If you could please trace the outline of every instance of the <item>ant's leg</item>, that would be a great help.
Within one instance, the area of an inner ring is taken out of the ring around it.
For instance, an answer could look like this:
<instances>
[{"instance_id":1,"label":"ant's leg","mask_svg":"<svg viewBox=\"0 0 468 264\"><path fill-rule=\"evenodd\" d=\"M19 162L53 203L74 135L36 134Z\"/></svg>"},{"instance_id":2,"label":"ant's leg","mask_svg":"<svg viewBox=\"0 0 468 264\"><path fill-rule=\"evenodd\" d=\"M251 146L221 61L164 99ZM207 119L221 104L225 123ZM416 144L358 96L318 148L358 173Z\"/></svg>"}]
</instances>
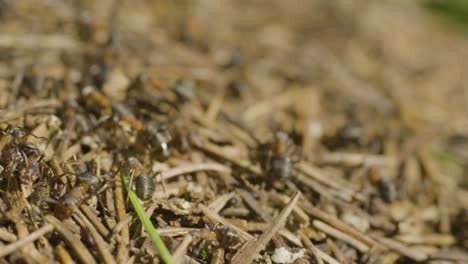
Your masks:
<instances>
[{"instance_id":1,"label":"ant's leg","mask_svg":"<svg viewBox=\"0 0 468 264\"><path fill-rule=\"evenodd\" d=\"M104 180L104 184L100 187L98 189L95 193L97 195L103 192L109 188L115 185L112 184L115 184L115 179L110 178L110 176L108 175L103 175L102 178Z\"/></svg>"},{"instance_id":2,"label":"ant's leg","mask_svg":"<svg viewBox=\"0 0 468 264\"><path fill-rule=\"evenodd\" d=\"M38 159L37 162L41 162L45 157L45 155L43 154L41 154Z\"/></svg>"},{"instance_id":3,"label":"ant's leg","mask_svg":"<svg viewBox=\"0 0 468 264\"><path fill-rule=\"evenodd\" d=\"M12 174L14 171L15 171L18 164L18 163L17 161L13 161L9 164L8 165L9 169Z\"/></svg>"},{"instance_id":4,"label":"ant's leg","mask_svg":"<svg viewBox=\"0 0 468 264\"><path fill-rule=\"evenodd\" d=\"M47 137L42 137L34 135L35 134L30 133L29 135L37 139L43 140L46 141L47 145L49 143L49 139L45 138Z\"/></svg>"},{"instance_id":5,"label":"ant's leg","mask_svg":"<svg viewBox=\"0 0 468 264\"><path fill-rule=\"evenodd\" d=\"M20 152L23 157L26 167L30 166L29 165L29 161L27 155L22 151L20 151Z\"/></svg>"},{"instance_id":6,"label":"ant's leg","mask_svg":"<svg viewBox=\"0 0 468 264\"><path fill-rule=\"evenodd\" d=\"M99 195L100 194L109 188L111 187L106 183L104 183L104 185L99 188L95 193L95 195Z\"/></svg>"}]
</instances>

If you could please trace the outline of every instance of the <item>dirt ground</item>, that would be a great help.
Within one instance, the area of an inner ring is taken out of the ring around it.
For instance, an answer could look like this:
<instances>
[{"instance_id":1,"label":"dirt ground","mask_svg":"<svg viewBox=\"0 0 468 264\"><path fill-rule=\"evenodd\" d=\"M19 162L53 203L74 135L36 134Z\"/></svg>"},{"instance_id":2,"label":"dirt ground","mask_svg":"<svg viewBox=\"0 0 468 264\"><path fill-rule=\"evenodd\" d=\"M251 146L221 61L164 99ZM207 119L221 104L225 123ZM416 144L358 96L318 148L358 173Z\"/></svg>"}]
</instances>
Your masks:
<instances>
[{"instance_id":1,"label":"dirt ground","mask_svg":"<svg viewBox=\"0 0 468 264\"><path fill-rule=\"evenodd\" d=\"M392 0L255 0L182 0L22 1L0 0L0 263L214 263L468 263L468 74L468 35L414 1ZM128 197L130 192L123 185L126 176L132 177L130 188L138 194L148 216L171 254L168 261L154 245Z\"/></svg>"}]
</instances>

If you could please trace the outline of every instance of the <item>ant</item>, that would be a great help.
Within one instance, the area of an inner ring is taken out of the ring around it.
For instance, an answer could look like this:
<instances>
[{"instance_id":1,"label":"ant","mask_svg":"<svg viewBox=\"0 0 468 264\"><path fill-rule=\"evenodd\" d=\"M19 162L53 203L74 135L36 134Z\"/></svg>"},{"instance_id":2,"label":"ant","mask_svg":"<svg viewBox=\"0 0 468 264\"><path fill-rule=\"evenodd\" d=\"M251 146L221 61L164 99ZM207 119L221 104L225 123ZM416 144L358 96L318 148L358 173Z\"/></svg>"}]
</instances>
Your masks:
<instances>
[{"instance_id":1,"label":"ant","mask_svg":"<svg viewBox=\"0 0 468 264\"><path fill-rule=\"evenodd\" d=\"M136 193L139 198L144 201L148 200L152 198L155 191L155 183L154 178L150 175L143 172L143 166L139 160L133 157L129 157L124 164L123 170L124 168L129 176L130 174L130 186L132 185L133 177L136 177L135 188Z\"/></svg>"},{"instance_id":2,"label":"ant","mask_svg":"<svg viewBox=\"0 0 468 264\"><path fill-rule=\"evenodd\" d=\"M0 131L0 136L4 137L9 135L13 137L13 140L6 145L3 150L0 157L0 164L3 168L8 170L12 174L17 174L21 184L30 184L40 177L42 173L41 162L43 156L34 144L26 141L26 137L33 134L26 133L23 128L17 127L14 128L9 125L6 129ZM41 138L36 136L32 135L35 137Z\"/></svg>"},{"instance_id":3,"label":"ant","mask_svg":"<svg viewBox=\"0 0 468 264\"><path fill-rule=\"evenodd\" d=\"M0 130L0 136L4 137L9 135L13 137L16 140L23 140L27 135L26 131L23 129L19 127L13 127L10 125L8 125L6 129L2 130Z\"/></svg>"},{"instance_id":4,"label":"ant","mask_svg":"<svg viewBox=\"0 0 468 264\"><path fill-rule=\"evenodd\" d=\"M142 145L157 152L162 159L166 159L170 157L172 150L171 145L173 140L172 133L166 125L152 123L147 126L144 130L138 131L137 138L138 144Z\"/></svg>"},{"instance_id":5,"label":"ant","mask_svg":"<svg viewBox=\"0 0 468 264\"><path fill-rule=\"evenodd\" d=\"M87 172L82 172L77 174L78 184L74 186L71 190L65 193L59 200L56 206L55 211L58 218L63 219L69 218L75 211L89 196L97 191L102 185L100 179L95 175L91 173Z\"/></svg>"},{"instance_id":6,"label":"ant","mask_svg":"<svg viewBox=\"0 0 468 264\"><path fill-rule=\"evenodd\" d=\"M228 227L224 225L216 225L214 229L219 245L224 248L237 249L241 244L241 239L238 232L233 229Z\"/></svg>"},{"instance_id":7,"label":"ant","mask_svg":"<svg viewBox=\"0 0 468 264\"><path fill-rule=\"evenodd\" d=\"M293 164L299 161L300 157L300 154L295 146L293 142L287 134L283 132L276 132L274 135L273 141L268 143L260 144L258 148L257 158L263 171L270 175L283 179L290 178L292 174L293 168Z\"/></svg>"},{"instance_id":8,"label":"ant","mask_svg":"<svg viewBox=\"0 0 468 264\"><path fill-rule=\"evenodd\" d=\"M238 232L229 227L222 225L217 224L212 228L208 229L203 229L192 233L194 238L192 242L194 246L192 250L192 253L197 256L202 256L204 251L213 251L214 248L223 248L227 250L235 250L239 248L242 244L242 242Z\"/></svg>"},{"instance_id":9,"label":"ant","mask_svg":"<svg viewBox=\"0 0 468 264\"><path fill-rule=\"evenodd\" d=\"M199 241L203 239L209 241L216 241L218 246L225 248L235 249L239 247L241 243L241 239L237 231L229 227L224 225L220 225L216 224L211 230L202 230L194 232L193 235L195 237L194 242Z\"/></svg>"}]
</instances>

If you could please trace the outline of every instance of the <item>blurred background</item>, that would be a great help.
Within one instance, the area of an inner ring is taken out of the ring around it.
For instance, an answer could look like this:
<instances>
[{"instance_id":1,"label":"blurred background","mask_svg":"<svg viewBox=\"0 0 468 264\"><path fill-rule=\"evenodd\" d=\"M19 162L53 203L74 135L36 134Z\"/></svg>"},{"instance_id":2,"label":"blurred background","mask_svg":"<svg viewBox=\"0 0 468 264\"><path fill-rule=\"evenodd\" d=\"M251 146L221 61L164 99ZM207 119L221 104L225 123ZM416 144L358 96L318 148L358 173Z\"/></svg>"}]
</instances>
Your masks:
<instances>
[{"instance_id":1,"label":"blurred background","mask_svg":"<svg viewBox=\"0 0 468 264\"><path fill-rule=\"evenodd\" d=\"M20 70L27 66L35 65L47 74L64 75L59 68L75 55L96 46L104 45L112 39L115 46L122 51L122 70L132 77L147 65L192 65L202 68L225 59L231 52L237 52L239 58L248 61L245 77L252 86L273 93L294 82L315 86L339 100L370 106L382 113L397 112L410 128L438 124L462 133L468 132L466 74L467 53L466 20L467 2L462 0L438 1L388 1L360 0L351 2L346 0L238 1L217 0L135 1L110 0L98 1L22 1L0 0L0 60L0 75L5 76L13 69Z\"/></svg>"}]
</instances>

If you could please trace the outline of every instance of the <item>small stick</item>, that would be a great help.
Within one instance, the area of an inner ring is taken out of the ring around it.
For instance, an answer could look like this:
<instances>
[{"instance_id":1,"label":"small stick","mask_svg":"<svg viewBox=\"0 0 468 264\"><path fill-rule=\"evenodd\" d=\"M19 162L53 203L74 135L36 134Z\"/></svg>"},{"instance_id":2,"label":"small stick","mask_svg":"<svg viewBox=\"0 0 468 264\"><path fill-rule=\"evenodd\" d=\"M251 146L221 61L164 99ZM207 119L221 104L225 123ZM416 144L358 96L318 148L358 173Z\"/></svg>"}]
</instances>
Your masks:
<instances>
[{"instance_id":1,"label":"small stick","mask_svg":"<svg viewBox=\"0 0 468 264\"><path fill-rule=\"evenodd\" d=\"M235 194L234 192L229 192L231 193L224 194L220 196L213 201L212 201L208 207L209 208L214 212L217 213L222 210L228 201L233 198Z\"/></svg>"},{"instance_id":2,"label":"small stick","mask_svg":"<svg viewBox=\"0 0 468 264\"><path fill-rule=\"evenodd\" d=\"M214 144L207 142L203 142L205 143L199 144L194 145L201 150L219 158L227 161L238 167L251 173L257 176L261 176L262 174L260 168L251 164L246 160L241 160L234 158L231 157L223 152L221 148Z\"/></svg>"},{"instance_id":3,"label":"small stick","mask_svg":"<svg viewBox=\"0 0 468 264\"><path fill-rule=\"evenodd\" d=\"M330 176L326 175L318 168L310 164L303 162L299 162L301 163L296 164L295 168L305 174L313 178L319 182L327 186L341 191L345 191L352 195L357 191L358 191L358 187L353 185L348 182L346 182L341 178L336 177L330 178Z\"/></svg>"},{"instance_id":4,"label":"small stick","mask_svg":"<svg viewBox=\"0 0 468 264\"><path fill-rule=\"evenodd\" d=\"M402 244L394 240L386 238L381 237L373 236L373 238L386 247L402 255L414 260L418 262L420 262L424 261L428 259L428 255L424 253L417 250L413 250Z\"/></svg>"},{"instance_id":5,"label":"small stick","mask_svg":"<svg viewBox=\"0 0 468 264\"><path fill-rule=\"evenodd\" d=\"M109 250L111 248L110 247L104 240L87 218L78 210L75 211L76 218L79 218L84 226L88 231L91 236L95 242L97 250L101 256L104 263L112 264L116 263Z\"/></svg>"},{"instance_id":6,"label":"small stick","mask_svg":"<svg viewBox=\"0 0 468 264\"><path fill-rule=\"evenodd\" d=\"M254 146L257 144L261 143L261 141L255 134L253 130L249 128L241 121L234 118L227 113L225 112L221 112L221 113L226 121L230 124L232 128L235 128L246 135L250 140L248 141L253 141L249 144L246 145L250 146Z\"/></svg>"},{"instance_id":7,"label":"small stick","mask_svg":"<svg viewBox=\"0 0 468 264\"><path fill-rule=\"evenodd\" d=\"M330 201L333 201L335 198L329 190L320 183L319 182L304 175L299 173L299 174L295 175L295 179L301 183L302 184L308 187ZM343 199L345 201L349 202L353 199L351 197L345 196L344 197L345 193L340 193L340 197L339 198Z\"/></svg>"},{"instance_id":8,"label":"small stick","mask_svg":"<svg viewBox=\"0 0 468 264\"><path fill-rule=\"evenodd\" d=\"M203 171L214 171L224 173L228 173L231 171L230 168L220 164L214 163L202 163L198 164L190 164L181 166L165 171L160 174L161 175L160 179L157 179L158 182L172 178L181 175L198 172Z\"/></svg>"},{"instance_id":9,"label":"small stick","mask_svg":"<svg viewBox=\"0 0 468 264\"><path fill-rule=\"evenodd\" d=\"M51 224L59 234L61 234L66 242L68 243L70 247L75 253L78 258L84 263L95 264L96 262L95 260L84 244L76 237L72 233L67 227L63 225L64 224L52 215L46 215L45 220Z\"/></svg>"},{"instance_id":10,"label":"small stick","mask_svg":"<svg viewBox=\"0 0 468 264\"><path fill-rule=\"evenodd\" d=\"M266 245L277 232L285 223L287 218L295 206L300 196L298 191L291 199L287 206L283 209L279 215L274 219L262 235L256 240L247 242L232 258L231 263L235 264L250 263L255 257Z\"/></svg>"},{"instance_id":11,"label":"small stick","mask_svg":"<svg viewBox=\"0 0 468 264\"><path fill-rule=\"evenodd\" d=\"M468 263L468 254L463 252L457 251L448 251L442 250L440 251L430 255L429 258L429 259L434 260L445 260L463 263Z\"/></svg>"},{"instance_id":12,"label":"small stick","mask_svg":"<svg viewBox=\"0 0 468 264\"><path fill-rule=\"evenodd\" d=\"M307 225L307 227L310 223L310 219L309 215L304 212L298 205L296 205L292 212L295 216L297 218L295 219L300 221L299 224L302 225ZM274 192L270 192L272 193L269 193L268 197L272 202L282 205L280 206L285 206L289 202L289 198L285 195ZM298 188L294 188L295 191L298 191Z\"/></svg>"},{"instance_id":13,"label":"small stick","mask_svg":"<svg viewBox=\"0 0 468 264\"><path fill-rule=\"evenodd\" d=\"M158 228L157 231L160 236L171 237L185 235L192 232L201 230L197 228L175 227L167 227L165 228Z\"/></svg>"},{"instance_id":14,"label":"small stick","mask_svg":"<svg viewBox=\"0 0 468 264\"><path fill-rule=\"evenodd\" d=\"M103 237L107 237L110 233L110 232L101 222L95 214L95 213L92 212L88 205L84 204L83 203L80 207L80 208L86 216L96 229Z\"/></svg>"},{"instance_id":15,"label":"small stick","mask_svg":"<svg viewBox=\"0 0 468 264\"><path fill-rule=\"evenodd\" d=\"M44 226L23 238L5 246L1 248L0 249L0 258L8 255L15 251L20 249L32 242L38 239L44 235L54 230L54 227L50 224L49 224L44 225Z\"/></svg>"},{"instance_id":16,"label":"small stick","mask_svg":"<svg viewBox=\"0 0 468 264\"><path fill-rule=\"evenodd\" d=\"M104 203L107 210L107 214L103 214L103 217L106 225L109 230L113 229L116 224L116 219L113 217L116 215L115 204L116 204L114 198L115 197L114 193L114 189L110 188L109 188L104 191L105 193L105 199Z\"/></svg>"},{"instance_id":17,"label":"small stick","mask_svg":"<svg viewBox=\"0 0 468 264\"><path fill-rule=\"evenodd\" d=\"M222 217L218 214L212 211L210 208L200 204L200 208L205 215L209 218L216 222L218 222L231 228L238 232L240 236L243 240L248 241L254 239L254 237L248 233L236 226L227 221Z\"/></svg>"},{"instance_id":18,"label":"small stick","mask_svg":"<svg viewBox=\"0 0 468 264\"><path fill-rule=\"evenodd\" d=\"M368 251L369 247L365 244L358 240L350 236L343 232L328 225L323 222L318 220L314 220L312 225L321 231L329 235L345 242L355 248L364 253Z\"/></svg>"},{"instance_id":19,"label":"small stick","mask_svg":"<svg viewBox=\"0 0 468 264\"><path fill-rule=\"evenodd\" d=\"M119 222L115 225L114 226L112 230L112 233L115 235L121 232L123 228L127 226L133 219L134 218L130 215L127 215L123 220Z\"/></svg>"},{"instance_id":20,"label":"small stick","mask_svg":"<svg viewBox=\"0 0 468 264\"><path fill-rule=\"evenodd\" d=\"M378 166L391 167L395 166L397 161L396 158L391 157L383 155L378 155L355 153L342 153L337 152L333 153L329 153L323 154L322 158L321 158L320 162L324 164L336 165L348 167L371 166Z\"/></svg>"},{"instance_id":21,"label":"small stick","mask_svg":"<svg viewBox=\"0 0 468 264\"><path fill-rule=\"evenodd\" d=\"M284 228L279 230L278 229L278 234L282 236L284 238L295 245L299 247L303 247L303 245L299 238L292 232Z\"/></svg>"},{"instance_id":22,"label":"small stick","mask_svg":"<svg viewBox=\"0 0 468 264\"><path fill-rule=\"evenodd\" d=\"M223 264L224 262L224 254L225 252L223 248L218 248L214 253L211 260L210 264Z\"/></svg>"},{"instance_id":23,"label":"small stick","mask_svg":"<svg viewBox=\"0 0 468 264\"><path fill-rule=\"evenodd\" d=\"M326 239L326 242L327 244L331 249L334 255L340 263L348 263L345 258L343 254L336 244L330 239Z\"/></svg>"},{"instance_id":24,"label":"small stick","mask_svg":"<svg viewBox=\"0 0 468 264\"><path fill-rule=\"evenodd\" d=\"M242 114L242 120L247 123L253 122L255 120L261 118L261 117L270 113L275 109L276 110L286 107L293 103L293 99L289 90L272 98L257 102L250 107L245 110Z\"/></svg>"},{"instance_id":25,"label":"small stick","mask_svg":"<svg viewBox=\"0 0 468 264\"><path fill-rule=\"evenodd\" d=\"M238 141L243 144L250 148L255 148L255 147L260 141L250 132L248 132L246 128L241 125L237 122L228 119L226 125L221 125L220 121L216 124L216 128L222 132L222 134L226 134L228 133L232 135L232 137L236 139L236 143Z\"/></svg>"},{"instance_id":26,"label":"small stick","mask_svg":"<svg viewBox=\"0 0 468 264\"><path fill-rule=\"evenodd\" d=\"M56 253L58 257L59 258L61 263L66 264L73 264L75 263L72 258L68 252L62 244L59 244L56 248Z\"/></svg>"},{"instance_id":27,"label":"small stick","mask_svg":"<svg viewBox=\"0 0 468 264\"><path fill-rule=\"evenodd\" d=\"M34 243L30 242L23 246L20 251L26 256L36 260L38 263L52 261L49 257L38 251ZM16 222L16 226L17 230L18 238L20 240L29 236L30 234L24 221L21 220Z\"/></svg>"},{"instance_id":28,"label":"small stick","mask_svg":"<svg viewBox=\"0 0 468 264\"><path fill-rule=\"evenodd\" d=\"M436 246L445 247L453 245L456 241L455 239L452 235L446 234L427 234L423 235L399 235L395 237L395 239L406 244L417 244L432 245Z\"/></svg>"},{"instance_id":29,"label":"small stick","mask_svg":"<svg viewBox=\"0 0 468 264\"><path fill-rule=\"evenodd\" d=\"M186 254L187 250L189 246L192 241L192 237L189 233L188 235L186 235L178 247L172 255L173 255L174 263L176 264L180 264L184 263L184 258Z\"/></svg>"},{"instance_id":30,"label":"small stick","mask_svg":"<svg viewBox=\"0 0 468 264\"><path fill-rule=\"evenodd\" d=\"M114 195L115 207L117 212L116 216L119 223L125 220L127 216L125 208L125 200L123 192L123 188L122 180L120 176L115 176L115 188ZM117 253L117 259L123 262L128 258L128 247L130 238L128 226L127 224L124 224L120 231L121 238L119 242Z\"/></svg>"},{"instance_id":31,"label":"small stick","mask_svg":"<svg viewBox=\"0 0 468 264\"><path fill-rule=\"evenodd\" d=\"M378 244L377 242L368 236L350 227L346 224L340 220L335 217L328 214L312 205L310 202L306 201L305 202L301 202L300 206L304 211L312 216L317 218L328 224L333 227L362 242L369 247L377 246Z\"/></svg>"},{"instance_id":32,"label":"small stick","mask_svg":"<svg viewBox=\"0 0 468 264\"><path fill-rule=\"evenodd\" d=\"M231 208L227 208L223 211L223 215L226 217L246 217L250 214L250 210L246 208L242 207L229 207Z\"/></svg>"},{"instance_id":33,"label":"small stick","mask_svg":"<svg viewBox=\"0 0 468 264\"><path fill-rule=\"evenodd\" d=\"M270 222L273 218L264 210L262 210L261 206L254 198L251 194L246 191L242 189L238 188L236 191L242 198L250 208L266 222Z\"/></svg>"},{"instance_id":34,"label":"small stick","mask_svg":"<svg viewBox=\"0 0 468 264\"><path fill-rule=\"evenodd\" d=\"M331 264L339 264L339 262L334 259L330 256L324 252L321 252L321 250L315 247L309 239L301 232L300 231L300 236L302 241L306 247L314 257L317 263L318 264L323 264L323 260L328 263Z\"/></svg>"},{"instance_id":35,"label":"small stick","mask_svg":"<svg viewBox=\"0 0 468 264\"><path fill-rule=\"evenodd\" d=\"M17 236L14 234L9 232L3 228L0 228L0 240L2 240L6 242L12 242L17 241Z\"/></svg>"},{"instance_id":36,"label":"small stick","mask_svg":"<svg viewBox=\"0 0 468 264\"><path fill-rule=\"evenodd\" d=\"M216 94L214 98L209 105L208 109L205 113L205 118L210 124L214 122L220 111L223 103L225 91L224 89L219 89L217 94Z\"/></svg>"},{"instance_id":37,"label":"small stick","mask_svg":"<svg viewBox=\"0 0 468 264\"><path fill-rule=\"evenodd\" d=\"M246 223L244 228L246 231L253 232L257 232L266 230L267 226L268 228L268 223L262 222L254 222L250 221Z\"/></svg>"}]
</instances>

